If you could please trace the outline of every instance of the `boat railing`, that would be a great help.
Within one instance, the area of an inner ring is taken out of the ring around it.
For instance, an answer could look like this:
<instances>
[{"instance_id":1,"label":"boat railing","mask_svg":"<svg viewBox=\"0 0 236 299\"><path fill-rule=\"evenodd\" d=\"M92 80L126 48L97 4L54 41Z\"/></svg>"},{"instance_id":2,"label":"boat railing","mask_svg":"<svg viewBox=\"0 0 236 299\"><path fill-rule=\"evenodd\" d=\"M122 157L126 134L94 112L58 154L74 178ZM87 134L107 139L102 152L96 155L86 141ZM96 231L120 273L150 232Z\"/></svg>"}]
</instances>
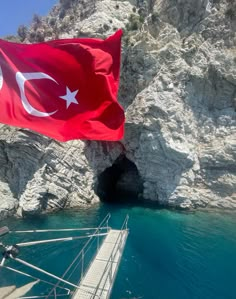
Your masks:
<instances>
[{"instance_id":1,"label":"boat railing","mask_svg":"<svg viewBox=\"0 0 236 299\"><path fill-rule=\"evenodd\" d=\"M73 289L78 289L81 282L91 265L95 256L99 254L101 238L106 242L106 236L108 239L116 232L116 241L111 243L114 245L105 260L105 268L102 272L96 288L93 293L87 292L94 297L90 297L92 298L98 297L98 290L104 290L110 277L109 284L111 288L117 271L117 267L113 268L114 262L119 263L124 246L123 246L127 236L127 225L129 217L127 215L122 225L120 230L111 230L108 224L111 215L108 213L99 226L94 228L74 229L75 228L67 229L54 229L40 230L18 231L9 231L9 229L4 227L0 231L1 236L9 233L36 233L60 231L92 230L91 234L88 231L87 236L79 236L42 240L19 243L15 245L6 245L1 243L3 250L3 258L1 262L1 266L18 273L35 279L53 286L48 294L44 298L64 296L71 296L71 286ZM87 241L61 277L55 275L27 262L17 257L19 251L17 247L22 247L54 242L73 240L87 238ZM7 258L10 258L20 263L57 280L56 284L46 281L23 272L4 265ZM79 281L75 274L78 274L78 267L81 273ZM24 298L40 298L41 296L32 296L30 297L21 297ZM62 294L61 290L66 290L67 293ZM84 261L89 257L88 263ZM89 252L90 248L93 251ZM111 289L109 288L109 294Z\"/></svg>"},{"instance_id":2,"label":"boat railing","mask_svg":"<svg viewBox=\"0 0 236 299\"><path fill-rule=\"evenodd\" d=\"M111 228L108 226L108 222L111 216L109 213L103 220L100 224L96 229L94 233L95 236L88 240L88 241L81 250L81 273L80 279L78 282L78 284L83 279L85 271L85 258L86 254L91 247L92 249L92 244L96 242L96 251L93 251L93 253L94 257L97 253L100 247L100 241L101 237L100 234L101 230L104 231L104 225L106 222L106 232L108 233ZM90 259L90 261L87 266L86 264L86 270L91 265L92 261L92 259Z\"/></svg>"},{"instance_id":3,"label":"boat railing","mask_svg":"<svg viewBox=\"0 0 236 299\"><path fill-rule=\"evenodd\" d=\"M128 224L129 216L127 215L123 223L119 234L114 247L108 259L105 267L103 271L100 279L93 296L93 299L97 297L97 292L99 291L97 290L102 291L104 290L108 279L110 279L111 282L115 280L113 278L112 280L112 275L113 265L116 255L118 251L121 251L121 245L123 241L123 236L124 232L128 231L128 227L127 229ZM105 279L104 279L102 287L101 286L102 281L105 276L106 272L107 273L108 271L108 273ZM112 289L112 285L111 284L110 290ZM117 273L114 273L114 277L116 274Z\"/></svg>"},{"instance_id":4,"label":"boat railing","mask_svg":"<svg viewBox=\"0 0 236 299\"><path fill-rule=\"evenodd\" d=\"M80 277L79 281L75 281L77 286L84 276L85 270L90 266L91 262L91 258L89 259L90 261L87 265L85 262L86 254L88 255L90 248L92 252L93 257L96 254L99 248L101 235L106 235L109 231L111 229L108 224L109 220L111 216L109 212L105 217L99 225L98 227L94 228L94 231L90 238L87 241L69 266L64 273L61 278L70 281L72 276L76 270L80 267ZM59 286L63 286L63 284L59 281L58 281L54 288L49 292L45 299L48 299L54 292L55 294L55 289ZM96 249L94 252L95 241L96 243Z\"/></svg>"}]
</instances>

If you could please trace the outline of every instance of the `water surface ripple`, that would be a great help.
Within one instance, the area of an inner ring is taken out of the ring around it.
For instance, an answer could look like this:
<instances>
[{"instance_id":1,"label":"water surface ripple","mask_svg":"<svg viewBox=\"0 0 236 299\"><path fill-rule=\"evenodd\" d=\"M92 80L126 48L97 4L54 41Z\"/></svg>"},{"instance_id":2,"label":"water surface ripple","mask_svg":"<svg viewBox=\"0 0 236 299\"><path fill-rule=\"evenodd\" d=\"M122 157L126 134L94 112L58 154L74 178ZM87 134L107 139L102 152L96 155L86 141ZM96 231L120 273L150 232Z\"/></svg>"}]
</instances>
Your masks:
<instances>
[{"instance_id":1,"label":"water surface ripple","mask_svg":"<svg viewBox=\"0 0 236 299\"><path fill-rule=\"evenodd\" d=\"M12 229L30 229L82 227L97 226L109 211L112 215L111 225L118 228L122 223L127 213L130 217L129 224L130 231L123 257L110 299L139 298L156 299L236 299L236 218L234 214L212 213L197 212L193 213L183 213L170 211L128 206L110 206L102 204L92 208L82 209L75 211L63 211L55 214L36 217L29 219L9 219L0 225L7 225ZM59 246L55 244L50 244L31 247L24 249L21 257L60 276L85 241L75 241L70 243L65 242ZM2 286L12 283L20 284L29 281L23 279L18 274L10 273L6 270L2 269L0 273L0 282ZM43 294L47 288L44 284L34 288L30 294ZM30 240L34 237L25 235L15 238L13 242L18 242L20 238L26 240ZM5 238L4 242L12 242L12 234ZM49 232L48 237L60 237ZM18 269L23 270L23 266L19 265Z\"/></svg>"}]
</instances>

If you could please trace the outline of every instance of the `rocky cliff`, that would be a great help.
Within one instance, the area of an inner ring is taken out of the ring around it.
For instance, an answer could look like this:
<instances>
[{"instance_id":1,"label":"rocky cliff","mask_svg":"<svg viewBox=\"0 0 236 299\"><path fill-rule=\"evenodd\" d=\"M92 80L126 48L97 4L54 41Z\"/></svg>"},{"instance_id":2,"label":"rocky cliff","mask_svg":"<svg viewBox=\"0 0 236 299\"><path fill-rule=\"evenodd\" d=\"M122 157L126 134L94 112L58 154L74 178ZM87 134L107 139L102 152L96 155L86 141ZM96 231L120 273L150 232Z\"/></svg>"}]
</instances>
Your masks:
<instances>
[{"instance_id":1,"label":"rocky cliff","mask_svg":"<svg viewBox=\"0 0 236 299\"><path fill-rule=\"evenodd\" d=\"M98 0L74 1L61 1L46 18L40 19L35 17L31 29L21 28L20 37L22 41L31 42L53 38L60 38L86 36L106 37L119 28L124 28L122 56L122 67L119 100L126 110L126 131L124 140L117 142L75 141L64 143L59 143L25 130L19 130L2 125L0 141L0 170L1 218L13 213L38 213L52 209L76 206L95 202L99 200L110 200L122 190L135 197L158 202L163 205L185 208L236 208L236 16L236 5L233 0L134 0L126 1Z\"/></svg>"}]
</instances>

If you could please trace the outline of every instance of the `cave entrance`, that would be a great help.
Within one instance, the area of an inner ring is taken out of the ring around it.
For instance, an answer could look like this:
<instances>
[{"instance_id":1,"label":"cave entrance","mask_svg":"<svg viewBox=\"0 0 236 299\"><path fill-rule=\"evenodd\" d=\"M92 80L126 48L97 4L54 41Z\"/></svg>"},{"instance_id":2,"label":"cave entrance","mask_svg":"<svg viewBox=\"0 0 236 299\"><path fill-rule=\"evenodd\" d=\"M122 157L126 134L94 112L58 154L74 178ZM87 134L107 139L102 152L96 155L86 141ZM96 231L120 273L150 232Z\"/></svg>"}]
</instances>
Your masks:
<instances>
[{"instance_id":1,"label":"cave entrance","mask_svg":"<svg viewBox=\"0 0 236 299\"><path fill-rule=\"evenodd\" d=\"M108 202L113 202L132 201L136 200L142 196L143 192L143 183L140 176L137 168L135 164L131 161L127 159L125 155L120 155L115 161L112 166L104 170L98 177L98 183L96 192L99 197L101 201Z\"/></svg>"}]
</instances>

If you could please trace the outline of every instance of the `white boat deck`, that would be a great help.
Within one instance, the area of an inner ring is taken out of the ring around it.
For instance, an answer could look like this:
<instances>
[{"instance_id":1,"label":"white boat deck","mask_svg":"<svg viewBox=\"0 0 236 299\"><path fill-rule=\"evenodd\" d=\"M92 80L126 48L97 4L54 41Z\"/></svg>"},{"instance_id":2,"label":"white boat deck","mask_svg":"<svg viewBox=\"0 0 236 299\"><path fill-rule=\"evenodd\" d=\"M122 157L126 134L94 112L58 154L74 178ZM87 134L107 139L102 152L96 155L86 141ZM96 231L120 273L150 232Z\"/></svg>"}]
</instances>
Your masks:
<instances>
[{"instance_id":1,"label":"white boat deck","mask_svg":"<svg viewBox=\"0 0 236 299\"><path fill-rule=\"evenodd\" d=\"M87 272L80 282L79 287L75 292L72 298L75 299L108 299L113 285L120 261L126 241L128 230L113 230L111 229L108 233L103 242L97 254L93 260Z\"/></svg>"}]
</instances>

